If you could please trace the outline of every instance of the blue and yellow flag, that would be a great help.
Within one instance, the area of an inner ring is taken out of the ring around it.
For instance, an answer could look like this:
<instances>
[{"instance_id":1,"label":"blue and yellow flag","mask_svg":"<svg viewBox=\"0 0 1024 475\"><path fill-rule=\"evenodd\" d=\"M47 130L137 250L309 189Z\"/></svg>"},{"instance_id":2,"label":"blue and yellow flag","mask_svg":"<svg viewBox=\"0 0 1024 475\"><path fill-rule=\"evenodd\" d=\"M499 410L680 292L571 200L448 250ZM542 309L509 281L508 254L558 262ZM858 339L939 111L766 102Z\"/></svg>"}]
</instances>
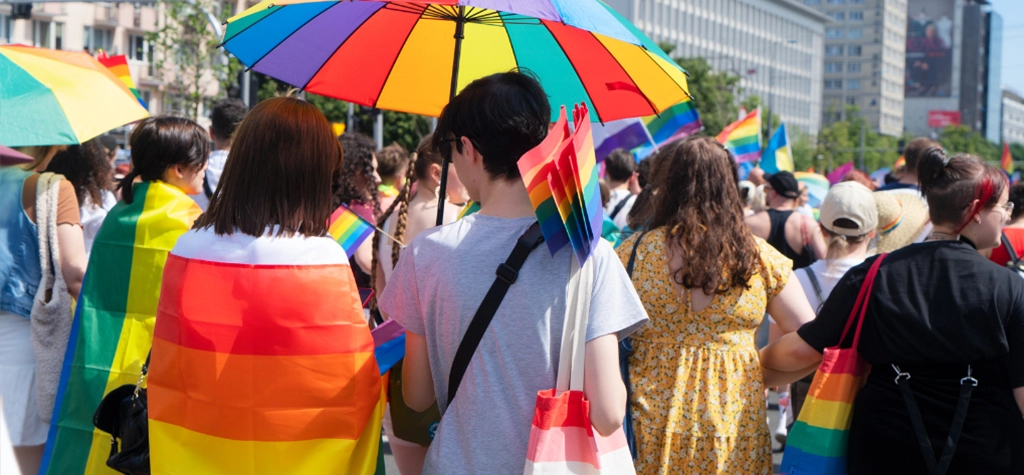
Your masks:
<instances>
[{"instance_id":1,"label":"blue and yellow flag","mask_svg":"<svg viewBox=\"0 0 1024 475\"><path fill-rule=\"evenodd\" d=\"M769 141L760 161L760 168L767 173L777 173L781 171L794 171L793 157L785 125L783 122L777 129Z\"/></svg>"}]
</instances>

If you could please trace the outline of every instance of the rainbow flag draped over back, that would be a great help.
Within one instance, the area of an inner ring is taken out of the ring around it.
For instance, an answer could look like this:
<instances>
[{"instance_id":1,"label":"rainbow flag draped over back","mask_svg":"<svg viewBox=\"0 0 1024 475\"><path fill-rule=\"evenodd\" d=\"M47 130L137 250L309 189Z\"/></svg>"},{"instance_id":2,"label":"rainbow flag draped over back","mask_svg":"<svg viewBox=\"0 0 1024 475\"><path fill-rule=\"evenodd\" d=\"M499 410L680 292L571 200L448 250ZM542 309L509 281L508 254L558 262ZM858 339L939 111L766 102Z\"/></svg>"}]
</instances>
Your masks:
<instances>
[{"instance_id":1,"label":"rainbow flag draped over back","mask_svg":"<svg viewBox=\"0 0 1024 475\"><path fill-rule=\"evenodd\" d=\"M761 155L761 124L760 107L741 119L725 127L717 137L717 140L733 153L737 162L748 162L757 161Z\"/></svg>"},{"instance_id":2,"label":"rainbow flag draped over back","mask_svg":"<svg viewBox=\"0 0 1024 475\"><path fill-rule=\"evenodd\" d=\"M159 181L135 184L133 203L120 202L109 212L94 242L87 273L78 302L44 457L41 474L67 475L88 474L116 474L105 465L110 452L110 435L95 430L92 421L93 415L103 396L114 388L138 381L142 365L150 349L165 260L180 236L189 230L202 211L194 201L179 189Z\"/></svg>"},{"instance_id":3,"label":"rainbow flag draped over back","mask_svg":"<svg viewBox=\"0 0 1024 475\"><path fill-rule=\"evenodd\" d=\"M97 60L107 68L126 85L142 106L144 108L148 109L148 106L142 98L131 77L126 55L109 56L102 50L97 57Z\"/></svg>"},{"instance_id":4,"label":"rainbow flag draped over back","mask_svg":"<svg viewBox=\"0 0 1024 475\"><path fill-rule=\"evenodd\" d=\"M1001 167L1008 176L1008 177L1012 177L1014 171L1013 168L1013 158L1009 148L1009 144L1004 141L1004 146L1002 155L1001 160Z\"/></svg>"},{"instance_id":5,"label":"rainbow flag draped over back","mask_svg":"<svg viewBox=\"0 0 1024 475\"><path fill-rule=\"evenodd\" d=\"M386 391L374 355L374 341L367 326L356 284L345 253L329 240L267 237L250 238L261 245L217 236L210 229L186 233L168 258L154 337L151 369L148 384L151 463L153 475L180 474L371 474L375 472Z\"/></svg>"},{"instance_id":6,"label":"rainbow flag draped over back","mask_svg":"<svg viewBox=\"0 0 1024 475\"><path fill-rule=\"evenodd\" d=\"M374 227L355 212L345 205L341 205L331 216L328 232L345 251L350 258L353 256L361 244L374 233Z\"/></svg>"}]
</instances>

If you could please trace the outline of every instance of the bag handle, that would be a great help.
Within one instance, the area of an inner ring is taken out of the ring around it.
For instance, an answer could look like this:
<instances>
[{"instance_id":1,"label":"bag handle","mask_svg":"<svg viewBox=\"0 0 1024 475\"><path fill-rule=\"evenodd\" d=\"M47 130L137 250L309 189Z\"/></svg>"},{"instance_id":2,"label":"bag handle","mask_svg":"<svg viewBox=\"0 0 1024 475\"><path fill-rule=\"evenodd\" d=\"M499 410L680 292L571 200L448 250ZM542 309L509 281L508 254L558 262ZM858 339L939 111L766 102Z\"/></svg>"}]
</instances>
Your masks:
<instances>
[{"instance_id":1,"label":"bag handle","mask_svg":"<svg viewBox=\"0 0 1024 475\"><path fill-rule=\"evenodd\" d=\"M511 285L517 280L518 273L529 254L543 242L544 238L539 223L534 223L520 236L513 250L505 262L499 265L496 271L497 276L477 310L459 345L449 374L447 403L446 407L450 407L466 371L469 363L489 325Z\"/></svg>"},{"instance_id":2,"label":"bag handle","mask_svg":"<svg viewBox=\"0 0 1024 475\"><path fill-rule=\"evenodd\" d=\"M884 253L879 255L870 268L864 281L861 286L859 293L843 331L840 341L840 345L845 341L853 322L857 321L852 348L857 348L859 343L862 327L868 304L875 280L882 261L887 257L888 253Z\"/></svg>"},{"instance_id":3,"label":"bag handle","mask_svg":"<svg viewBox=\"0 0 1024 475\"><path fill-rule=\"evenodd\" d=\"M567 289L566 310L563 326L558 372L556 382L556 395L568 390L583 391L583 383L587 329L589 321L591 295L593 284L593 259L588 259L581 267L575 256L571 256L570 277Z\"/></svg>"},{"instance_id":4,"label":"bag handle","mask_svg":"<svg viewBox=\"0 0 1024 475\"><path fill-rule=\"evenodd\" d=\"M1018 265L1020 261L1020 257L1017 253L1004 231L1001 235L1001 240L1008 253L1010 257L1010 264L1014 266Z\"/></svg>"}]
</instances>

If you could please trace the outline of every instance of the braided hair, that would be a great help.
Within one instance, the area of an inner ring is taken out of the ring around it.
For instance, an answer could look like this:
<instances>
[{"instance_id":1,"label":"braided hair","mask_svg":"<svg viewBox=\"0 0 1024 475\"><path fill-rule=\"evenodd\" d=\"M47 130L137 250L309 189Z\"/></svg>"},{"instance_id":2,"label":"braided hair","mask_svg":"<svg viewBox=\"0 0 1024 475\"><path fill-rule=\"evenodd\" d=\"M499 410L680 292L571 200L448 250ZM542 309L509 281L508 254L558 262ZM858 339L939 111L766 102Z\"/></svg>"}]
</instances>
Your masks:
<instances>
[{"instance_id":1,"label":"braided hair","mask_svg":"<svg viewBox=\"0 0 1024 475\"><path fill-rule=\"evenodd\" d=\"M377 265L379 261L379 250L382 234L381 230L390 216L400 207L398 227L394 236L397 240L403 240L408 211L412 185L415 180L415 169L413 165L417 159L417 153L414 152L410 157L410 164L407 170L404 184L399 194L387 210L383 212L377 221L377 228L374 233L372 245L372 260L370 276L370 284L372 289L376 289L377 275ZM401 248L398 242L392 244L392 269L396 265L400 256ZM371 303L371 309L377 309L377 296L375 295Z\"/></svg>"}]
</instances>

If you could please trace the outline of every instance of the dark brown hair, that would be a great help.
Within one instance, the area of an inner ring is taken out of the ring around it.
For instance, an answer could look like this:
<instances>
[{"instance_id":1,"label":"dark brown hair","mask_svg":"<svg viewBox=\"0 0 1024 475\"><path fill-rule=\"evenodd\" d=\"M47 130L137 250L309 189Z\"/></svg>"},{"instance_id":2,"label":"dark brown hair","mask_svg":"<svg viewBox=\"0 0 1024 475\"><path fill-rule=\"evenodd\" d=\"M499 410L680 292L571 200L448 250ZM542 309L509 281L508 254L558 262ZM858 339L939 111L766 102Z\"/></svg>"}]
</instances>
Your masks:
<instances>
[{"instance_id":1,"label":"dark brown hair","mask_svg":"<svg viewBox=\"0 0 1024 475\"><path fill-rule=\"evenodd\" d=\"M223 174L206 213L197 221L196 228L213 228L217 235L227 235L236 232L258 237L264 235L270 226L277 226L276 235L326 236L328 221L333 210L331 190L332 183L343 163L343 152L327 120L316 107L297 98L279 97L262 101L247 115L236 131Z\"/></svg>"},{"instance_id":2,"label":"dark brown hair","mask_svg":"<svg viewBox=\"0 0 1024 475\"><path fill-rule=\"evenodd\" d=\"M378 218L381 214L378 186L373 176L375 171L373 162L376 145L374 141L366 135L356 132L345 132L338 139L344 152L345 162L337 183L338 187L334 195L333 204L336 209L342 204L351 205L355 202L364 202L370 205L373 211L374 219ZM363 177L366 185L361 189L356 185L355 179L359 176Z\"/></svg>"},{"instance_id":3,"label":"dark brown hair","mask_svg":"<svg viewBox=\"0 0 1024 475\"><path fill-rule=\"evenodd\" d=\"M931 148L940 147L939 143L928 138L923 137L919 137L912 140L905 148L903 154L906 165L906 171L913 173L917 173L919 168L920 161L924 153Z\"/></svg>"},{"instance_id":4,"label":"dark brown hair","mask_svg":"<svg viewBox=\"0 0 1024 475\"><path fill-rule=\"evenodd\" d=\"M400 179L401 177L395 176L403 164L407 164L409 160L409 154L399 143L393 143L384 147L377 154L377 170L382 179L386 177Z\"/></svg>"},{"instance_id":5,"label":"dark brown hair","mask_svg":"<svg viewBox=\"0 0 1024 475\"><path fill-rule=\"evenodd\" d=\"M121 181L120 188L124 201L130 205L133 201L133 181L138 176L144 181L154 181L160 179L166 170L176 165L182 165L190 169L202 168L207 162L211 147L209 136L206 130L197 123L187 118L171 116L149 117L137 123L130 137L132 169Z\"/></svg>"},{"instance_id":6,"label":"dark brown hair","mask_svg":"<svg viewBox=\"0 0 1024 475\"><path fill-rule=\"evenodd\" d=\"M653 211L650 229L666 227L666 242L679 248L684 266L673 273L673 280L684 287L703 290L706 294L723 293L734 287L745 287L753 274L760 269L758 247L743 218L743 204L739 195L737 166L726 149L711 137L692 136L684 140L675 142L660 150L654 182Z\"/></svg>"},{"instance_id":7,"label":"dark brown hair","mask_svg":"<svg viewBox=\"0 0 1024 475\"><path fill-rule=\"evenodd\" d=\"M1019 181L1011 186L1009 192L1009 201L1014 203L1014 209L1010 219L1015 221L1024 215L1024 182Z\"/></svg>"},{"instance_id":8,"label":"dark brown hair","mask_svg":"<svg viewBox=\"0 0 1024 475\"><path fill-rule=\"evenodd\" d=\"M659 152L655 152L640 161L637 167L638 179L638 183L641 188L641 193L636 197L627 217L627 226L634 230L638 230L644 227L649 220L652 213L651 207L653 194L652 171L659 156Z\"/></svg>"},{"instance_id":9,"label":"dark brown hair","mask_svg":"<svg viewBox=\"0 0 1024 475\"><path fill-rule=\"evenodd\" d=\"M958 234L983 208L995 205L1008 185L1007 177L1001 170L974 156L963 154L948 157L940 147L930 147L921 154L918 175L921 192L927 199L931 221L939 225L956 225ZM977 204L972 207L973 200L978 200Z\"/></svg>"},{"instance_id":10,"label":"dark brown hair","mask_svg":"<svg viewBox=\"0 0 1024 475\"><path fill-rule=\"evenodd\" d=\"M48 165L46 171L61 174L74 185L76 196L80 205L84 205L84 200L87 196L95 207L102 206L102 190L111 190L113 183L113 169L111 164L107 159L106 149L100 142L98 137L78 145L72 145L62 151L57 152Z\"/></svg>"}]
</instances>

